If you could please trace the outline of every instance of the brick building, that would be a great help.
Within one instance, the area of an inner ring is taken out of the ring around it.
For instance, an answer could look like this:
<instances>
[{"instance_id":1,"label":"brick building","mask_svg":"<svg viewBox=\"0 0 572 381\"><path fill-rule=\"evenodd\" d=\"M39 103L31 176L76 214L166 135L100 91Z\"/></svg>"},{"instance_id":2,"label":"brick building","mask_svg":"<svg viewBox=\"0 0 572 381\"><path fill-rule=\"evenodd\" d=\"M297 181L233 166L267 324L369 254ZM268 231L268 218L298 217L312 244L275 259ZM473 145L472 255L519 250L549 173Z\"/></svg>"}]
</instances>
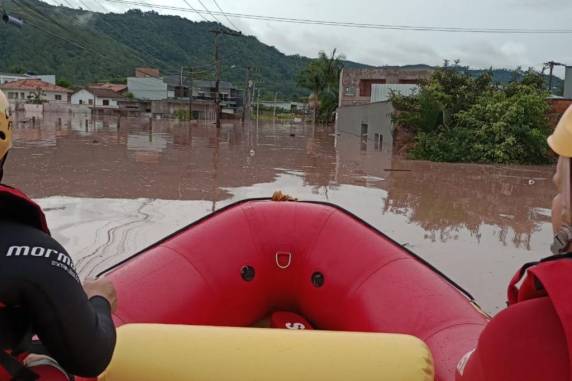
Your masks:
<instances>
[{"instance_id":1,"label":"brick building","mask_svg":"<svg viewBox=\"0 0 572 381\"><path fill-rule=\"evenodd\" d=\"M377 84L390 84L413 85L418 84L423 79L428 79L434 71L432 69L402 68L374 68L358 69L344 68L340 75L339 103L339 107L354 105L361 105L371 103L372 85Z\"/></svg>"}]
</instances>

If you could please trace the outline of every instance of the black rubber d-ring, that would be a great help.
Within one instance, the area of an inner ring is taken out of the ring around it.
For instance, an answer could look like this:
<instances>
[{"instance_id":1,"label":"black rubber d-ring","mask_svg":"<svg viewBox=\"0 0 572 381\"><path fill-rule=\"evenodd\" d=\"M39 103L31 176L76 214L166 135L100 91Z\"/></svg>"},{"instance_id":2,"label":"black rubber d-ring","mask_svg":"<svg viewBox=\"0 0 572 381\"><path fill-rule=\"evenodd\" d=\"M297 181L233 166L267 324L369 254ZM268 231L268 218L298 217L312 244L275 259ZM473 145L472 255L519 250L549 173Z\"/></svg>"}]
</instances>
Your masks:
<instances>
[{"instance_id":1,"label":"black rubber d-ring","mask_svg":"<svg viewBox=\"0 0 572 381\"><path fill-rule=\"evenodd\" d=\"M311 280L311 281L314 286L314 287L319 288L323 286L325 281L325 279L324 275L320 272L316 272L312 275Z\"/></svg>"},{"instance_id":2,"label":"black rubber d-ring","mask_svg":"<svg viewBox=\"0 0 572 381\"><path fill-rule=\"evenodd\" d=\"M243 280L249 282L253 280L255 276L255 270L252 266L246 265L241 268L241 276Z\"/></svg>"}]
</instances>

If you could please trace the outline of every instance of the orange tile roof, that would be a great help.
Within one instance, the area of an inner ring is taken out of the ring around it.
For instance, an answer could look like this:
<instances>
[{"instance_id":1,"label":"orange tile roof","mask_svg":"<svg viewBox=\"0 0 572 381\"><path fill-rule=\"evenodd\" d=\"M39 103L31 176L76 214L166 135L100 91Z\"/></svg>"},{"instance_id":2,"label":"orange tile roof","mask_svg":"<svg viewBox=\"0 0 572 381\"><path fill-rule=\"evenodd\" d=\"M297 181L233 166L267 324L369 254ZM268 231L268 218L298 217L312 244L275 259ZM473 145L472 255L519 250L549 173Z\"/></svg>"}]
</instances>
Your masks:
<instances>
[{"instance_id":1,"label":"orange tile roof","mask_svg":"<svg viewBox=\"0 0 572 381\"><path fill-rule=\"evenodd\" d=\"M24 79L20 80L8 82L0 86L0 88L4 89L25 90L35 90L40 89L44 91L51 92L58 92L73 93L73 91L66 88L55 85L36 79Z\"/></svg>"},{"instance_id":2,"label":"orange tile roof","mask_svg":"<svg viewBox=\"0 0 572 381\"><path fill-rule=\"evenodd\" d=\"M119 93L123 92L127 90L127 85L122 84L102 83L96 83L98 84L93 84L88 86L89 88L96 89L96 88L103 89L109 89L117 93Z\"/></svg>"}]
</instances>

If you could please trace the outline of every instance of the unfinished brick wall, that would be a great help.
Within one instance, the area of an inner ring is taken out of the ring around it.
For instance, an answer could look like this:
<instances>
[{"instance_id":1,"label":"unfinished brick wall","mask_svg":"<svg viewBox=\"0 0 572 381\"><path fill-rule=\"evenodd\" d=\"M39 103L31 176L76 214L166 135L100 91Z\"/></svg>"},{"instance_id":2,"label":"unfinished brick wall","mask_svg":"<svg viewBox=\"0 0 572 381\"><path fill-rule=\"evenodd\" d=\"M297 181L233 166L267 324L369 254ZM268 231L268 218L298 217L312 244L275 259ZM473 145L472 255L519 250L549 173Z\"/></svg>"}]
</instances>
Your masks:
<instances>
[{"instance_id":1,"label":"unfinished brick wall","mask_svg":"<svg viewBox=\"0 0 572 381\"><path fill-rule=\"evenodd\" d=\"M551 106L551 109L549 113L549 117L551 128L555 128L559 120L563 114L568 108L572 106L572 99L548 99Z\"/></svg>"},{"instance_id":2,"label":"unfinished brick wall","mask_svg":"<svg viewBox=\"0 0 572 381\"><path fill-rule=\"evenodd\" d=\"M433 69L413 69L389 68L346 69L342 70L340 81L340 107L352 105L360 105L370 103L371 91L371 85L376 83L397 84L417 84L420 80L430 78L433 72Z\"/></svg>"}]
</instances>

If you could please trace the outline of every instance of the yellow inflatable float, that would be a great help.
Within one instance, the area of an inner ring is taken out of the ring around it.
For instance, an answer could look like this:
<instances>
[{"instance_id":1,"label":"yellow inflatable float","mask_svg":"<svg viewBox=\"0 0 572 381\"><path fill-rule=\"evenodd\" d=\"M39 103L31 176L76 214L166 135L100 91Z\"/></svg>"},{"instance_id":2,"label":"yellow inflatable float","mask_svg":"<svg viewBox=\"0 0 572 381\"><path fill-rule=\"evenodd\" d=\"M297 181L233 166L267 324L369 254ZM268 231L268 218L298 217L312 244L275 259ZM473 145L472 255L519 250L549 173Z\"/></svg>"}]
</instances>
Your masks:
<instances>
[{"instance_id":1,"label":"yellow inflatable float","mask_svg":"<svg viewBox=\"0 0 572 381\"><path fill-rule=\"evenodd\" d=\"M249 328L240 328L136 324L122 326L118 331L118 341L113 360L107 370L99 379L103 381L155 381L159 380L180 381L281 381L304 380L345 381L349 380L425 381L434 380L433 360L427 346L420 340L411 336L391 334L277 330Z\"/></svg>"}]
</instances>

